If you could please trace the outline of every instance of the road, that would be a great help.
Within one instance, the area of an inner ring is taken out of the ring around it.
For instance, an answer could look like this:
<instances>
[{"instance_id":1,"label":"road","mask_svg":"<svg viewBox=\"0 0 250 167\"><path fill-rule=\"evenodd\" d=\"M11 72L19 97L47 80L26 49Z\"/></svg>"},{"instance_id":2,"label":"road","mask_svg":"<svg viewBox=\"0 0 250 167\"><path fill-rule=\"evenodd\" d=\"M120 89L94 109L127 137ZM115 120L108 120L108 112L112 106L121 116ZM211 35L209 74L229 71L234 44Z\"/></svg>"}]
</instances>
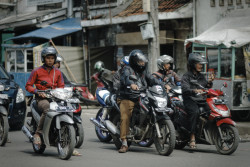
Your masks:
<instances>
[{"instance_id":1,"label":"road","mask_svg":"<svg viewBox=\"0 0 250 167\"><path fill-rule=\"evenodd\" d=\"M109 167L156 167L160 166L177 167L218 167L249 167L250 163L250 142L240 143L236 152L229 156L221 155L216 152L215 146L202 145L198 145L197 150L193 151L187 148L180 150L176 150L168 157L160 156L155 149L154 145L149 148L144 148L133 145L130 148L129 152L124 154L119 154L112 143L107 144L99 142L94 130L94 126L89 120L90 117L94 117L98 109L88 109L90 110L85 110L82 116L84 122L83 123L85 134L84 146L78 150L83 156L74 156L68 161L60 160L57 156L57 149L53 147L50 147L45 150L44 154L39 155L34 153L31 145L24 134L20 131L9 132L9 138L12 143L7 143L5 147L0 147L0 167L83 167L96 167L100 166Z\"/></svg>"}]
</instances>

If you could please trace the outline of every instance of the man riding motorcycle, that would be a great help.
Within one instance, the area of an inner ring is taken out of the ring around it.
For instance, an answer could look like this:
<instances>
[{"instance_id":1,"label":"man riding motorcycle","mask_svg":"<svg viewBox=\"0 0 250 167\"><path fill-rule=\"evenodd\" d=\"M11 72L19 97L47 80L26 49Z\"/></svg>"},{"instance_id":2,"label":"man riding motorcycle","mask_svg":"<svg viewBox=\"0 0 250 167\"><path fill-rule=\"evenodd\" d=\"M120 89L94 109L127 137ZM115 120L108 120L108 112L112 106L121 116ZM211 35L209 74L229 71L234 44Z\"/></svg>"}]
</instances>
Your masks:
<instances>
[{"instance_id":1,"label":"man riding motorcycle","mask_svg":"<svg viewBox=\"0 0 250 167\"><path fill-rule=\"evenodd\" d=\"M120 137L122 141L122 145L118 152L121 153L126 153L128 150L128 146L126 137L129 135L129 131L130 117L131 117L134 106L139 102L140 91L144 91L141 89L146 89L148 85L160 85L164 86L164 83L158 80L151 75L149 74L145 71L147 64L148 61L145 56L142 52L141 50L134 50L130 53L129 58L129 66L125 66L122 72L120 80L121 84L120 91L120 97L119 95L120 101L121 122L120 125ZM130 79L129 76L131 75L135 75L138 80L137 82Z\"/></svg>"},{"instance_id":2,"label":"man riding motorcycle","mask_svg":"<svg viewBox=\"0 0 250 167\"><path fill-rule=\"evenodd\" d=\"M214 80L214 76L211 76L208 81L205 78L201 73L203 68L203 65L207 63L206 59L198 53L190 53L188 59L189 71L183 75L181 82L182 88L183 102L186 110L189 116L190 122L190 131L191 135L190 136L190 140L189 144L190 148L195 149L196 147L195 134L197 119L199 115L199 108L197 104L191 97L197 95L195 94L203 93L203 90L196 85L192 84L191 80L196 80L199 84L205 88L211 88L213 84L212 81Z\"/></svg>"},{"instance_id":3,"label":"man riding motorcycle","mask_svg":"<svg viewBox=\"0 0 250 167\"><path fill-rule=\"evenodd\" d=\"M157 65L159 69L159 70L153 73L152 75L164 82L167 83L167 93L171 88L173 86L180 86L181 82L181 80L177 74L172 70L171 69L172 63L173 65L174 60L171 56L167 55L163 55L158 58L157 61Z\"/></svg>"},{"instance_id":4,"label":"man riding motorcycle","mask_svg":"<svg viewBox=\"0 0 250 167\"><path fill-rule=\"evenodd\" d=\"M35 134L34 135L34 144L38 145L38 148L41 144L41 140L40 136L42 133L43 126L45 118L46 115L49 110L50 106L49 99L46 98L46 94L44 92L40 92L37 90L42 90L59 88L63 88L64 86L64 82L63 77L61 71L53 66L55 63L57 56L57 52L55 48L53 47L47 47L42 50L41 55L41 60L44 64L36 69L32 70L31 74L27 82L25 87L28 92L35 94L39 110L41 110L42 114ZM43 85L41 84L42 81L45 81L49 84ZM33 87L34 83L36 88Z\"/></svg>"}]
</instances>

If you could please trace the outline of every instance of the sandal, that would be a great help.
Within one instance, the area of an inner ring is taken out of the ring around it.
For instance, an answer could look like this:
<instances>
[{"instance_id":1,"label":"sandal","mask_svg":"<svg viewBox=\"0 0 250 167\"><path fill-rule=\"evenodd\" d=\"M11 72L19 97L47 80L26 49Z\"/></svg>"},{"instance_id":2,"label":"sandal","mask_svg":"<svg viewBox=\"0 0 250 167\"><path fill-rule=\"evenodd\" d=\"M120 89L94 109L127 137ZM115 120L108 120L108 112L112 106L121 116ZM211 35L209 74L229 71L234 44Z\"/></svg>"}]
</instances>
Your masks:
<instances>
[{"instance_id":1,"label":"sandal","mask_svg":"<svg viewBox=\"0 0 250 167\"><path fill-rule=\"evenodd\" d=\"M81 156L83 154L81 154L76 150L74 150L72 154L74 156Z\"/></svg>"},{"instance_id":2,"label":"sandal","mask_svg":"<svg viewBox=\"0 0 250 167\"><path fill-rule=\"evenodd\" d=\"M40 134L35 134L33 137L33 142L35 146L36 144L39 148L41 144L41 139L39 135Z\"/></svg>"},{"instance_id":3,"label":"sandal","mask_svg":"<svg viewBox=\"0 0 250 167\"><path fill-rule=\"evenodd\" d=\"M192 149L196 149L197 148L196 143L196 141L195 140L191 140L189 143L189 147ZM193 144L192 145L192 143L193 143Z\"/></svg>"}]
</instances>

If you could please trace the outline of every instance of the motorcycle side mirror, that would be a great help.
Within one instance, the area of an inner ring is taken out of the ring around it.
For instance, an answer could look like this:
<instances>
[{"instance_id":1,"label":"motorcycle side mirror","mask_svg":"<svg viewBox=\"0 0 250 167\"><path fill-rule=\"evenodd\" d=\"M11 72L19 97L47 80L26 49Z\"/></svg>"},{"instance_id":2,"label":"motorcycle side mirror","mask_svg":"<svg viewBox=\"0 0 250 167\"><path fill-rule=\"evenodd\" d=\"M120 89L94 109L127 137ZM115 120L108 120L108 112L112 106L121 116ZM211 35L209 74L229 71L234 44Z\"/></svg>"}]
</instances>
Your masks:
<instances>
[{"instance_id":1,"label":"motorcycle side mirror","mask_svg":"<svg viewBox=\"0 0 250 167\"><path fill-rule=\"evenodd\" d=\"M226 89L228 86L227 82L224 82L223 85Z\"/></svg>"},{"instance_id":2,"label":"motorcycle side mirror","mask_svg":"<svg viewBox=\"0 0 250 167\"><path fill-rule=\"evenodd\" d=\"M130 80L137 81L137 77L134 75L130 75L129 78Z\"/></svg>"},{"instance_id":3,"label":"motorcycle side mirror","mask_svg":"<svg viewBox=\"0 0 250 167\"><path fill-rule=\"evenodd\" d=\"M43 85L43 86L48 84L48 82L46 81L41 81L41 83L39 84Z\"/></svg>"}]
</instances>

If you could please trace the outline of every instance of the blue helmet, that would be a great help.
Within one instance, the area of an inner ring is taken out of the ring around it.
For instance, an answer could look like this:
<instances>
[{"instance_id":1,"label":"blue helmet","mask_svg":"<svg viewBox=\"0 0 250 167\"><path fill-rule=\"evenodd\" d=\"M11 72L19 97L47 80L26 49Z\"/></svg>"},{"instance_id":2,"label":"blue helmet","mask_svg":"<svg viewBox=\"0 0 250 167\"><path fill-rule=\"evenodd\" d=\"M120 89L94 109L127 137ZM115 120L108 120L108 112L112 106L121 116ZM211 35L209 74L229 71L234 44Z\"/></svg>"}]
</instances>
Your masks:
<instances>
[{"instance_id":1,"label":"blue helmet","mask_svg":"<svg viewBox=\"0 0 250 167\"><path fill-rule=\"evenodd\" d=\"M120 61L120 63L122 66L129 65L129 56L124 56Z\"/></svg>"}]
</instances>

